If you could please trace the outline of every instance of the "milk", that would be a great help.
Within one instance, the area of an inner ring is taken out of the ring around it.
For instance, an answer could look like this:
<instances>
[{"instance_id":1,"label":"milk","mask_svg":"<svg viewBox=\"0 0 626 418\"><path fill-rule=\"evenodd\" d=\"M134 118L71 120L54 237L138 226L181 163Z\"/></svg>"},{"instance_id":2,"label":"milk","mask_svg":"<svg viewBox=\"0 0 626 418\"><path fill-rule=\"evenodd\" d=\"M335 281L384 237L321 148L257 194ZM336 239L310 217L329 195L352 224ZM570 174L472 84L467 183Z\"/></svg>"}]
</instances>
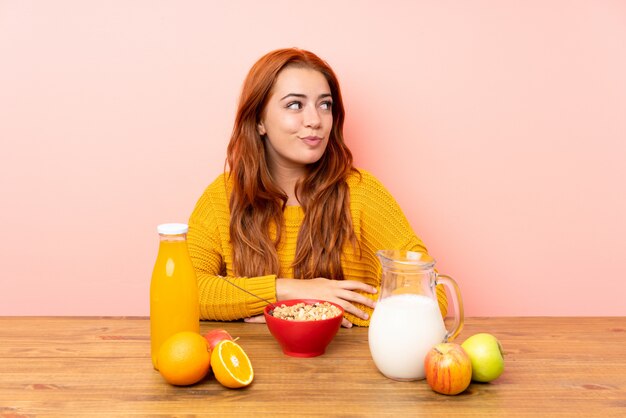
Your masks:
<instances>
[{"instance_id":1,"label":"milk","mask_svg":"<svg viewBox=\"0 0 626 418\"><path fill-rule=\"evenodd\" d=\"M416 380L425 378L424 365L424 358L427 353L434 345L443 341L446 334L444 323L436 300L425 296L414 294L398 294L379 300L371 317L369 332L369 345L372 357L378 369L387 377L397 380Z\"/></svg>"}]
</instances>

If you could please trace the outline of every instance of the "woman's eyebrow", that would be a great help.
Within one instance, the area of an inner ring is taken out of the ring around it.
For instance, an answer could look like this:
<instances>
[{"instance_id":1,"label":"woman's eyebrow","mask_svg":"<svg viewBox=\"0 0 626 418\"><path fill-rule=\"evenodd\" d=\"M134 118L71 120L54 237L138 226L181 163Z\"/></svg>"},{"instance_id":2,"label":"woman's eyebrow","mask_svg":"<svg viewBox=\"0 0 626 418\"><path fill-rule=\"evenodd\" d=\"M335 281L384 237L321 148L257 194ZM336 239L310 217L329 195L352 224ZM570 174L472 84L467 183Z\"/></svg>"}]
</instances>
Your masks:
<instances>
[{"instance_id":1,"label":"woman's eyebrow","mask_svg":"<svg viewBox=\"0 0 626 418\"><path fill-rule=\"evenodd\" d=\"M287 98L292 97L300 98L304 98L308 97L304 94L296 93L289 93L280 99L281 101ZM333 97L331 93L323 93L325 94L320 94L318 97L318 99L329 97Z\"/></svg>"}]
</instances>

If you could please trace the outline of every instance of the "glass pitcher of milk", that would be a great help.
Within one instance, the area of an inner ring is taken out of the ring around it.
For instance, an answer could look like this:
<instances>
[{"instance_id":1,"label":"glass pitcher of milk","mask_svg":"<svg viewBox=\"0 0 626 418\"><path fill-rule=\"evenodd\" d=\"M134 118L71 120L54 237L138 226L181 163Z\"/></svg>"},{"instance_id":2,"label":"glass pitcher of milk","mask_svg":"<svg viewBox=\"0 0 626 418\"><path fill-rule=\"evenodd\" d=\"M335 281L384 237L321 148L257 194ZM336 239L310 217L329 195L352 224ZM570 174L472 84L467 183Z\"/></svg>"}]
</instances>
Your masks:
<instances>
[{"instance_id":1,"label":"glass pitcher of milk","mask_svg":"<svg viewBox=\"0 0 626 418\"><path fill-rule=\"evenodd\" d=\"M462 329L464 316L460 291L456 283L451 277L438 274L435 270L435 260L427 254L418 252L390 250L381 250L376 253L382 263L382 275L381 288L376 306L371 317L368 338L371 355L379 371L389 378L402 381L417 380L425 378L424 359L429 350L436 344L454 339ZM439 307L435 287L438 283L447 287L455 313L453 326L449 332L446 328Z\"/></svg>"}]
</instances>

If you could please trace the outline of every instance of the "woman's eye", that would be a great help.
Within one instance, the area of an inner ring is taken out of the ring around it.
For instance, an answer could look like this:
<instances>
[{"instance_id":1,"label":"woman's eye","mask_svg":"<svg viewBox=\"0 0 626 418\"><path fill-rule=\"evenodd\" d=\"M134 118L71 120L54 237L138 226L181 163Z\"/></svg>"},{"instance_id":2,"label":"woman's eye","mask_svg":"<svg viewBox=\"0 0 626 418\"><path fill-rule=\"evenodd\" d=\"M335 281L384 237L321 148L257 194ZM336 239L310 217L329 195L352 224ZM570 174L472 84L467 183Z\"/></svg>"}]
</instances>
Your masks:
<instances>
[{"instance_id":1,"label":"woman's eye","mask_svg":"<svg viewBox=\"0 0 626 418\"><path fill-rule=\"evenodd\" d=\"M298 110L302 108L302 106L301 102L295 101L287 104L287 108L289 109Z\"/></svg>"},{"instance_id":2,"label":"woman's eye","mask_svg":"<svg viewBox=\"0 0 626 418\"><path fill-rule=\"evenodd\" d=\"M322 102L320 106L321 106L322 109L327 110L331 110L332 108L332 102L330 101L324 101L326 102Z\"/></svg>"}]
</instances>

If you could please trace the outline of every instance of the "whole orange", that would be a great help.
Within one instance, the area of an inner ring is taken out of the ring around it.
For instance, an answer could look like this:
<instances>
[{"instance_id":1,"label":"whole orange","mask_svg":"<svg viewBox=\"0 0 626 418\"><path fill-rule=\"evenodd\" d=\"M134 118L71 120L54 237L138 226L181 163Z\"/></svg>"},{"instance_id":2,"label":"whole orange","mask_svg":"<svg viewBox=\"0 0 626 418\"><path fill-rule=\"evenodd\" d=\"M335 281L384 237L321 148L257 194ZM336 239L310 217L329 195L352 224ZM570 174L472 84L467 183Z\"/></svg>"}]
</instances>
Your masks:
<instances>
[{"instance_id":1,"label":"whole orange","mask_svg":"<svg viewBox=\"0 0 626 418\"><path fill-rule=\"evenodd\" d=\"M211 351L205 338L201 335L194 332L186 331L174 334L165 341L160 348L157 358L157 363L159 371L165 380L172 385L178 385L182 386L196 383L206 376L210 368Z\"/></svg>"}]
</instances>

